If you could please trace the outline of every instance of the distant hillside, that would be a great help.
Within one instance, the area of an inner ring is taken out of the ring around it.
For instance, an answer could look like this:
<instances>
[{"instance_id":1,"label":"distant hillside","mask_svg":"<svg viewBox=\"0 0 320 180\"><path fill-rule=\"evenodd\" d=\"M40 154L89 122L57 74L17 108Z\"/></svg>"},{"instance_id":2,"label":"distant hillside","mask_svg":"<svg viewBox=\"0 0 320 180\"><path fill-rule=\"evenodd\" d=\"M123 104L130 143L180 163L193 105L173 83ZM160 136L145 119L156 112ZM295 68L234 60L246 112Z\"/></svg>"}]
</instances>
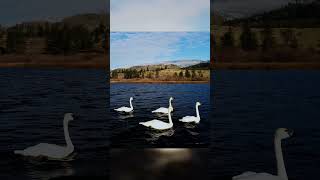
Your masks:
<instances>
[{"instance_id":1,"label":"distant hillside","mask_svg":"<svg viewBox=\"0 0 320 180\"><path fill-rule=\"evenodd\" d=\"M192 70L195 69L193 70L202 69L200 70L210 69L210 62L203 62L205 63L201 63L194 65L186 67L185 69L189 69Z\"/></svg>"},{"instance_id":2,"label":"distant hillside","mask_svg":"<svg viewBox=\"0 0 320 180\"><path fill-rule=\"evenodd\" d=\"M224 25L237 26L245 22L249 22L251 27L262 27L267 24L273 27L292 27L303 28L320 27L320 2L313 2L311 3L301 3L295 4L291 3L281 8L259 14L254 15L250 17L230 20L229 21L225 21Z\"/></svg>"},{"instance_id":3,"label":"distant hillside","mask_svg":"<svg viewBox=\"0 0 320 180\"><path fill-rule=\"evenodd\" d=\"M90 29L93 29L100 25L100 24L105 25L108 23L109 19L106 14L95 14L91 13L93 14L83 14L67 17L62 20L62 22L68 24L72 26L84 25Z\"/></svg>"},{"instance_id":4,"label":"distant hillside","mask_svg":"<svg viewBox=\"0 0 320 180\"><path fill-rule=\"evenodd\" d=\"M138 80L166 81L208 81L209 77L209 61L193 60L185 60L183 61L167 61L160 64L155 64L151 65L151 64L137 66L133 66L129 68L121 68L112 70L111 75L111 79L114 80L119 81L131 79Z\"/></svg>"},{"instance_id":5,"label":"distant hillside","mask_svg":"<svg viewBox=\"0 0 320 180\"><path fill-rule=\"evenodd\" d=\"M138 66L134 66L127 69L136 70L141 71L139 70L152 71L160 70L169 69L180 69L180 67L176 65L172 64L159 64L155 65L150 65Z\"/></svg>"}]
</instances>

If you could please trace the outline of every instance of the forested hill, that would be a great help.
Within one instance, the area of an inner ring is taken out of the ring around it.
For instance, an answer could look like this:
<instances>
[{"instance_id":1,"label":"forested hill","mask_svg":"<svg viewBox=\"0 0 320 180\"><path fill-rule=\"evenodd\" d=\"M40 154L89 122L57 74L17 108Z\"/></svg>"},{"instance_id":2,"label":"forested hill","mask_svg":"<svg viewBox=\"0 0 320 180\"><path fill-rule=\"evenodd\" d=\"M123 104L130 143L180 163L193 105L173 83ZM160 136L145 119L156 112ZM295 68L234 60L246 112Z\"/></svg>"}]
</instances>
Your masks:
<instances>
[{"instance_id":1,"label":"forested hill","mask_svg":"<svg viewBox=\"0 0 320 180\"><path fill-rule=\"evenodd\" d=\"M224 22L224 25L237 26L243 23L248 22L251 27L263 27L267 25L275 28L279 27L286 27L307 28L320 27L320 3L318 0L317 2L307 3L291 3L281 8L259 14L254 15L250 17L230 20Z\"/></svg>"}]
</instances>

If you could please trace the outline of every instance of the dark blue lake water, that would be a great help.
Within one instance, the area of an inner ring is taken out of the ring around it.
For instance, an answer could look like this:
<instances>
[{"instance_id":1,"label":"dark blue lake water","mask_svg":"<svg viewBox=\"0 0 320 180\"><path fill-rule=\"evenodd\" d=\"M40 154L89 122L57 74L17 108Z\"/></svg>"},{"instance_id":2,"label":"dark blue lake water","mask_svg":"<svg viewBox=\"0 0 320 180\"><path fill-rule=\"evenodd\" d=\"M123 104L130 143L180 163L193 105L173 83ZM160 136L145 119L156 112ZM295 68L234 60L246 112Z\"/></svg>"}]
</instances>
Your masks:
<instances>
[{"instance_id":1,"label":"dark blue lake water","mask_svg":"<svg viewBox=\"0 0 320 180\"><path fill-rule=\"evenodd\" d=\"M208 118L210 107L210 84L118 84L111 84L110 103L111 115L109 123L113 127L111 139L111 147L129 147L131 148L140 147L207 147L209 142L210 126L210 121ZM172 114L173 124L173 128L167 131L159 132L138 124L141 122L157 119L168 122L168 117L166 116L159 117L159 116L150 112L160 107L168 107L168 101L171 96L174 97L173 103L174 111ZM195 105L197 101L201 102L202 104L199 108L201 119L200 123L196 125L192 123L187 124L177 121L184 116L196 116ZM123 106L129 106L129 97L134 97L133 103L134 111L132 114L125 114L116 112L113 109Z\"/></svg>"},{"instance_id":2,"label":"dark blue lake water","mask_svg":"<svg viewBox=\"0 0 320 180\"><path fill-rule=\"evenodd\" d=\"M61 176L78 175L97 175L102 176L107 174L108 137L108 103L107 73L100 70L70 70L57 69L53 70L45 69L0 69L0 160L0 179L48 179ZM21 158L13 154L13 150L22 149L41 143L51 143L61 145L65 145L62 122L64 113L73 112L75 120L69 123L69 128L71 139L75 147L75 156L73 161L68 162L46 161L41 161Z\"/></svg>"},{"instance_id":3,"label":"dark blue lake water","mask_svg":"<svg viewBox=\"0 0 320 180\"><path fill-rule=\"evenodd\" d=\"M275 174L276 170L275 157L273 143L274 132L277 128L282 127L292 128L295 132L295 136L283 141L283 148L284 158L289 179L294 180L318 180L318 176L320 157L320 113L319 109L320 105L320 71L296 71L292 70L284 71L240 71L220 71L212 72L213 83L212 84L212 94L214 94L214 105L211 116L213 124L211 138L211 162L210 173L213 179L231 179L231 177L246 171L265 172Z\"/></svg>"}]
</instances>

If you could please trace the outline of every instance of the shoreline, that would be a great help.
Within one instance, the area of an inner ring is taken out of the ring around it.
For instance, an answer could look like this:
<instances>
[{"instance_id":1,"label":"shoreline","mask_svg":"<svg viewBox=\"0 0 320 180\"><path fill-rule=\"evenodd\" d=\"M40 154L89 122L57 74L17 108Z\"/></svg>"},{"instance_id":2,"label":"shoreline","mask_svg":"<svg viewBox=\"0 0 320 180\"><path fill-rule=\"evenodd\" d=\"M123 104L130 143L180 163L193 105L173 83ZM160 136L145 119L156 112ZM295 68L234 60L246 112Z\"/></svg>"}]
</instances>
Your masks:
<instances>
[{"instance_id":1,"label":"shoreline","mask_svg":"<svg viewBox=\"0 0 320 180\"><path fill-rule=\"evenodd\" d=\"M64 68L95 69L104 69L108 70L109 64L107 58L104 54L86 54L64 55L52 55L40 54L38 55L0 55L0 68Z\"/></svg>"},{"instance_id":2,"label":"shoreline","mask_svg":"<svg viewBox=\"0 0 320 180\"><path fill-rule=\"evenodd\" d=\"M245 63L247 62L239 63L235 63L229 62L227 63L215 63L211 64L211 70L229 70L227 69L234 70L292 70L320 70L320 62L312 62L308 63L298 62L286 62L282 63L276 62L265 63L261 62L252 62Z\"/></svg>"},{"instance_id":3,"label":"shoreline","mask_svg":"<svg viewBox=\"0 0 320 180\"><path fill-rule=\"evenodd\" d=\"M209 79L208 81L188 81L184 80L180 81L167 81L151 80L120 80L112 80L111 78L110 83L111 84L126 84L124 83L133 84L208 84L210 83Z\"/></svg>"}]
</instances>

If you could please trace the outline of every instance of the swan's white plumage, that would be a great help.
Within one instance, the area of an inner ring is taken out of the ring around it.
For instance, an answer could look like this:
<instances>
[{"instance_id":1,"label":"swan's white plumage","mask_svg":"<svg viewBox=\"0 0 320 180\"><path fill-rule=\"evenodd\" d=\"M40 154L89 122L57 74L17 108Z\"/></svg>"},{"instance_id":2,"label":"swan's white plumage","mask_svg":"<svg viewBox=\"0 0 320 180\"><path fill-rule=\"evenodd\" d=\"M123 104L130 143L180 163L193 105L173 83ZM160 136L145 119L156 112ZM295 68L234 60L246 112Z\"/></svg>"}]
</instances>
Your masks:
<instances>
[{"instance_id":1,"label":"swan's white plumage","mask_svg":"<svg viewBox=\"0 0 320 180\"><path fill-rule=\"evenodd\" d=\"M168 108L161 107L153 111L151 112L153 113L162 113L167 114L168 112Z\"/></svg>"},{"instance_id":2,"label":"swan's white plumage","mask_svg":"<svg viewBox=\"0 0 320 180\"><path fill-rule=\"evenodd\" d=\"M49 157L55 159L61 159L69 155L73 150L70 149L70 150L65 147L56 145L55 144L41 143L40 144L33 146L27 148L23 150L17 150L13 152L16 154L17 154L25 156L34 156L32 157L44 156Z\"/></svg>"},{"instance_id":3,"label":"swan's white plumage","mask_svg":"<svg viewBox=\"0 0 320 180\"><path fill-rule=\"evenodd\" d=\"M231 179L234 180L284 180L282 179L278 176L273 175L266 173L247 172L244 173L240 175L236 176L235 176Z\"/></svg>"},{"instance_id":4,"label":"swan's white plumage","mask_svg":"<svg viewBox=\"0 0 320 180\"><path fill-rule=\"evenodd\" d=\"M67 146L61 146L53 144L43 143L41 143L37 145L29 147L23 150L15 150L14 153L19 155L37 157L42 156L47 157L51 159L62 159L68 156L74 151L74 147L72 143L69 135L68 126L69 121L73 120L72 114L70 113L66 113L63 121L65 138Z\"/></svg>"},{"instance_id":5,"label":"swan's white plumage","mask_svg":"<svg viewBox=\"0 0 320 180\"><path fill-rule=\"evenodd\" d=\"M294 132L290 130L285 128L280 128L276 130L274 141L275 146L275 150L277 165L277 175L274 175L266 173L260 173L250 172L246 172L240 175L236 176L233 177L232 180L288 180L288 179L284 163L283 158L281 144L281 140L291 137L293 133Z\"/></svg>"},{"instance_id":6,"label":"swan's white plumage","mask_svg":"<svg viewBox=\"0 0 320 180\"><path fill-rule=\"evenodd\" d=\"M130 97L130 107L121 107L113 110L120 112L127 112L125 113L133 112L133 107L132 103L133 99L134 98Z\"/></svg>"},{"instance_id":7,"label":"swan's white plumage","mask_svg":"<svg viewBox=\"0 0 320 180\"><path fill-rule=\"evenodd\" d=\"M196 112L197 116L186 116L181 119L179 119L179 121L187 123L193 122L198 123L200 122L201 118L200 119L199 107L201 104L202 103L198 102L196 104Z\"/></svg>"},{"instance_id":8,"label":"swan's white plumage","mask_svg":"<svg viewBox=\"0 0 320 180\"><path fill-rule=\"evenodd\" d=\"M163 130L171 128L172 126L168 123L155 119L156 120L152 120L147 122L140 122L139 124L143 125L147 127L149 127L160 130Z\"/></svg>"},{"instance_id":9,"label":"swan's white plumage","mask_svg":"<svg viewBox=\"0 0 320 180\"><path fill-rule=\"evenodd\" d=\"M162 107L159 108L151 112L154 113L159 113L168 114L168 110L169 112L168 108ZM171 107L172 108L172 112L173 111L172 103L171 103L173 99L173 97L170 97L169 102L169 107Z\"/></svg>"},{"instance_id":10,"label":"swan's white plumage","mask_svg":"<svg viewBox=\"0 0 320 180\"><path fill-rule=\"evenodd\" d=\"M173 125L171 117L172 108L170 107L169 106L168 115L169 123L164 122L156 119L150 121L144 122L143 122L138 123L144 126L159 130L165 130L169 129L173 127Z\"/></svg>"}]
</instances>

